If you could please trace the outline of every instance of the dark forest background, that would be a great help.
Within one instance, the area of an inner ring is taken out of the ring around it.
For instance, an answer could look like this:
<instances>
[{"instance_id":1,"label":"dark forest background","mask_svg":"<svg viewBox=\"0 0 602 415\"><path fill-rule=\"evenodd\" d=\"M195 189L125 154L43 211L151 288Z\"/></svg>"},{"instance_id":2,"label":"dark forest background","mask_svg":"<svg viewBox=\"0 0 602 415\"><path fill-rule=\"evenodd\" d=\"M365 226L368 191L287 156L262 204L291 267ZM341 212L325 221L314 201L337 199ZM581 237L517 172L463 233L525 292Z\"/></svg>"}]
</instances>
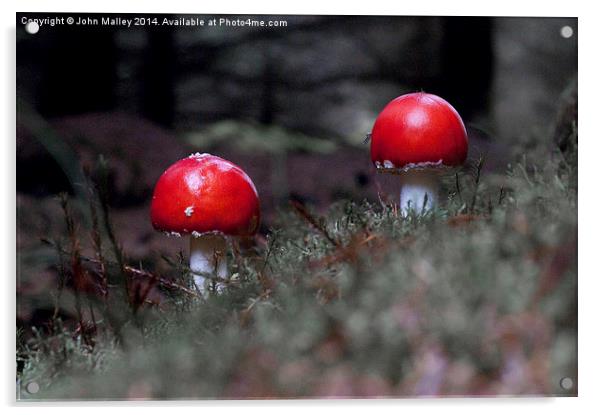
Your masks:
<instances>
[{"instance_id":1,"label":"dark forest background","mask_svg":"<svg viewBox=\"0 0 602 415\"><path fill-rule=\"evenodd\" d=\"M380 109L392 98L411 91L421 90L441 95L456 107L474 133L473 147L490 149L490 167L504 168L512 143L538 133L552 134L563 91L576 84L577 52L576 19L546 18L302 16L301 16L246 16L256 19L287 20L287 27L269 28L112 28L108 27L44 26L38 35L27 35L19 24L17 67L18 99L50 123L77 153L101 153L116 159L125 159L131 179L115 178L127 189L120 189L119 202L125 205L142 203L157 176L165 167L191 149L216 149L228 157L243 142L257 159L243 163L269 196L275 191L282 200L292 193L326 204L328 198L311 195L300 181L324 168L296 153L318 153L323 162L343 171L321 181L323 186L342 185L344 189L329 189L364 196L370 168L362 142ZM42 196L70 189L60 166L20 127L18 141L18 192ZM283 174L282 184L267 185L265 153L289 153L288 170L304 169L305 175ZM576 33L569 39L561 37L560 28L570 25ZM138 163L143 163L142 184L136 171ZM45 180L40 182L37 172L43 168ZM272 209L280 200L267 203ZM335 152L331 144L344 147ZM341 181L340 176L356 179Z\"/></svg>"}]
</instances>

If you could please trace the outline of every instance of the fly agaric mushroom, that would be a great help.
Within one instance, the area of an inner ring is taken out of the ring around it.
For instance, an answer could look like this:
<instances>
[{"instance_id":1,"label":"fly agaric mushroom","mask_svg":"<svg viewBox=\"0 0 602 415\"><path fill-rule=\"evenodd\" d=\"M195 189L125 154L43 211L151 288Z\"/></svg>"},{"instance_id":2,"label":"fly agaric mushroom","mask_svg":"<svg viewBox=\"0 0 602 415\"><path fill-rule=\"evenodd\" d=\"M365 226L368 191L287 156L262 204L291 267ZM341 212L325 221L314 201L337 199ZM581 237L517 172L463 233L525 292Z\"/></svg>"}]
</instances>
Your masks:
<instances>
[{"instance_id":1,"label":"fly agaric mushroom","mask_svg":"<svg viewBox=\"0 0 602 415\"><path fill-rule=\"evenodd\" d=\"M225 257L227 236L250 236L256 233L260 219L260 212L258 194L253 182L243 170L229 161L206 153L202 154L196 153L175 163L164 172L156 184L151 205L151 221L154 228L173 236L190 235L190 269L194 276L194 281L200 292L205 293L206 277L214 275L222 279L226 278L227 273Z\"/></svg>"},{"instance_id":2,"label":"fly agaric mushroom","mask_svg":"<svg viewBox=\"0 0 602 415\"><path fill-rule=\"evenodd\" d=\"M420 211L434 208L437 202L438 184L437 175L443 168L461 165L466 159L468 148L467 132L459 114L447 101L435 95L420 92L403 95L391 101L377 117L371 133L371 159L379 172L398 174L401 176L400 207L405 216L411 210Z\"/></svg>"}]
</instances>

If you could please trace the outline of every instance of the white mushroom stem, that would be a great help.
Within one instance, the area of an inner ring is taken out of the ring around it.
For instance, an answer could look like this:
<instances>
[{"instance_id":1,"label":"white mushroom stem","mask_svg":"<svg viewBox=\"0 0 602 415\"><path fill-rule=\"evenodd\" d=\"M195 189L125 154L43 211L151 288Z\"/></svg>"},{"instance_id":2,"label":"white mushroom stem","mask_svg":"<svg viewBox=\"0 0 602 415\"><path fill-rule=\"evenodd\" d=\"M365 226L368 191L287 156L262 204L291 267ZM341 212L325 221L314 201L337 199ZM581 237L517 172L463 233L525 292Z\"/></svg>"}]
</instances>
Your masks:
<instances>
[{"instance_id":1,"label":"white mushroom stem","mask_svg":"<svg viewBox=\"0 0 602 415\"><path fill-rule=\"evenodd\" d=\"M401 174L400 207L403 216L407 216L411 210L419 214L435 208L437 204L438 186L438 178L436 173L431 169L418 169L408 171Z\"/></svg>"},{"instance_id":2,"label":"white mushroom stem","mask_svg":"<svg viewBox=\"0 0 602 415\"><path fill-rule=\"evenodd\" d=\"M206 235L202 235L198 237L190 236L190 268L194 278L194 282L198 290L204 295L207 293L207 280L211 280L212 277L226 278L227 274L226 254L227 246L226 240L224 236L215 234L210 234ZM216 289L220 291L220 284L216 284Z\"/></svg>"}]
</instances>

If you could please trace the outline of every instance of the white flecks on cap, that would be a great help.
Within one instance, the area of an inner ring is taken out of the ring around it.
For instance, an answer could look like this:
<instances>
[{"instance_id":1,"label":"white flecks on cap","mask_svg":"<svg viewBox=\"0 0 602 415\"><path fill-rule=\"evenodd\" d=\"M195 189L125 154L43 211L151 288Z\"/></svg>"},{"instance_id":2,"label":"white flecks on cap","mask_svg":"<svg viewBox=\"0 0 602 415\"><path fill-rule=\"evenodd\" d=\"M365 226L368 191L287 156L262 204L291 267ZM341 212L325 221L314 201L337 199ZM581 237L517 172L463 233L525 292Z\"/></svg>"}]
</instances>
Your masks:
<instances>
[{"instance_id":1,"label":"white flecks on cap","mask_svg":"<svg viewBox=\"0 0 602 415\"><path fill-rule=\"evenodd\" d=\"M384 160L383 164L384 168L395 168L395 165L389 160Z\"/></svg>"},{"instance_id":2,"label":"white flecks on cap","mask_svg":"<svg viewBox=\"0 0 602 415\"><path fill-rule=\"evenodd\" d=\"M194 206L189 206L185 208L184 213L187 217L191 217L194 212Z\"/></svg>"},{"instance_id":3,"label":"white flecks on cap","mask_svg":"<svg viewBox=\"0 0 602 415\"><path fill-rule=\"evenodd\" d=\"M257 196L259 195L253 182L247 174L239 167L229 162L218 157L216 157L210 162L213 164L222 172L234 171L238 172L249 185ZM193 190L198 190L204 181L204 177L196 172L194 174L186 177L185 179L189 188ZM189 158L193 158L199 161L205 157L212 156L208 153L197 153L199 152L189 155Z\"/></svg>"},{"instance_id":4,"label":"white flecks on cap","mask_svg":"<svg viewBox=\"0 0 602 415\"><path fill-rule=\"evenodd\" d=\"M181 234L177 232L171 231L172 232L167 231L163 233L168 236L182 237L181 236Z\"/></svg>"},{"instance_id":5,"label":"white flecks on cap","mask_svg":"<svg viewBox=\"0 0 602 415\"><path fill-rule=\"evenodd\" d=\"M201 153L197 152L189 155L188 158L200 159L205 157L212 156L208 153Z\"/></svg>"}]
</instances>

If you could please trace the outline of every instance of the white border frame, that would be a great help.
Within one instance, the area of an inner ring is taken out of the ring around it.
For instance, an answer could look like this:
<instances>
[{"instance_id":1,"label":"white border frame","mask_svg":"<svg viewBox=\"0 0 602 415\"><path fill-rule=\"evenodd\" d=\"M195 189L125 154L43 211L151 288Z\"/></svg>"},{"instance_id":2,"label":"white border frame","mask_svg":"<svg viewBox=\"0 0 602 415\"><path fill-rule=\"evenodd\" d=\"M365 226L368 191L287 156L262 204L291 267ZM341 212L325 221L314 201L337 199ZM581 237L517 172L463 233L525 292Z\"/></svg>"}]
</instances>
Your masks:
<instances>
[{"instance_id":1,"label":"white border frame","mask_svg":"<svg viewBox=\"0 0 602 415\"><path fill-rule=\"evenodd\" d=\"M85 2L74 0L20 0L7 4L2 1L0 17L3 22L1 79L4 95L0 101L2 107L0 125L5 133L1 142L2 168L0 194L5 195L2 199L0 221L2 236L3 291L5 326L2 332L2 403L11 407L10 412L21 409L43 411L47 413L83 413L106 413L106 405L126 411L142 406L145 414L164 413L166 407L177 406L179 410L218 409L256 414L279 413L285 408L287 413L298 414L317 409L333 411L343 410L350 414L363 413L369 406L385 413L418 410L422 413L439 413L443 410L467 414L475 413L502 414L518 410L544 410L548 414L575 412L592 412L599 409L600 357L602 352L600 324L602 285L602 274L597 259L600 255L597 240L602 231L599 216L601 186L598 182L602 151L602 133L598 125L602 109L599 79L602 75L599 48L601 22L593 1L563 1L527 2L523 0L510 0L491 2L463 0L447 1L381 2L373 0L359 3L305 0L296 4L258 0L252 2L224 0L207 4L196 1L151 1L104 0L97 2ZM378 400L300 401L271 401L127 402L105 403L100 402L27 404L15 402L14 324L15 320L15 210L15 15L17 11L108 12L262 14L454 15L529 16L577 16L579 43L579 125L581 148L579 154L579 220L580 224L579 243L579 398L477 398Z\"/></svg>"}]
</instances>

